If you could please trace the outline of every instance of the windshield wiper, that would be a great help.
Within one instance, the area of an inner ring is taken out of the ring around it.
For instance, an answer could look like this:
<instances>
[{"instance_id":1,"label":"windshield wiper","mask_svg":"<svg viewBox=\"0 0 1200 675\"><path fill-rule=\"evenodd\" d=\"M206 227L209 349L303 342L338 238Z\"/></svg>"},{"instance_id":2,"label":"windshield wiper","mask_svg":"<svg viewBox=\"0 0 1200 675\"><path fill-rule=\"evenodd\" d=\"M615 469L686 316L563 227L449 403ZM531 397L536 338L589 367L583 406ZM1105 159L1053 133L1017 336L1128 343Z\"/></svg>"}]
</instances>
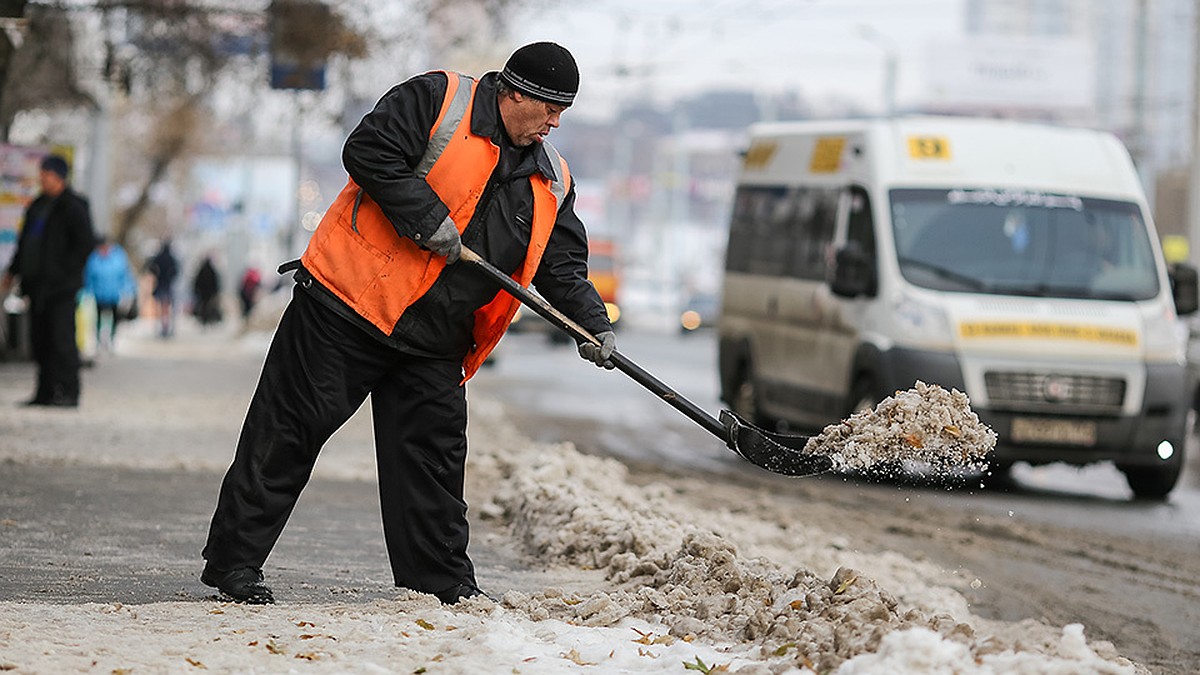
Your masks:
<instances>
[{"instance_id":1,"label":"windshield wiper","mask_svg":"<svg viewBox=\"0 0 1200 675\"><path fill-rule=\"evenodd\" d=\"M998 284L990 287L991 292L1002 295L1009 295L1031 297L1046 297L1050 289L1045 284L1040 284L1032 286L1026 285L1010 285Z\"/></svg>"},{"instance_id":2,"label":"windshield wiper","mask_svg":"<svg viewBox=\"0 0 1200 675\"><path fill-rule=\"evenodd\" d=\"M1135 301L1140 299L1133 292L1118 290L1097 290L1084 286L1071 286L1043 285L1041 289L1045 295L1056 297L1098 300L1127 301Z\"/></svg>"},{"instance_id":3,"label":"windshield wiper","mask_svg":"<svg viewBox=\"0 0 1200 675\"><path fill-rule=\"evenodd\" d=\"M998 294L1035 297L1124 301L1134 301L1140 299L1132 293L1121 291L1096 291L1086 286L1072 285L1055 285L1043 283L1030 286L995 284L990 287L990 291Z\"/></svg>"},{"instance_id":4,"label":"windshield wiper","mask_svg":"<svg viewBox=\"0 0 1200 675\"><path fill-rule=\"evenodd\" d=\"M912 258L900 256L898 260L901 265L916 267L932 273L940 279L956 282L973 290L988 290L989 284L983 280L930 262Z\"/></svg>"}]
</instances>

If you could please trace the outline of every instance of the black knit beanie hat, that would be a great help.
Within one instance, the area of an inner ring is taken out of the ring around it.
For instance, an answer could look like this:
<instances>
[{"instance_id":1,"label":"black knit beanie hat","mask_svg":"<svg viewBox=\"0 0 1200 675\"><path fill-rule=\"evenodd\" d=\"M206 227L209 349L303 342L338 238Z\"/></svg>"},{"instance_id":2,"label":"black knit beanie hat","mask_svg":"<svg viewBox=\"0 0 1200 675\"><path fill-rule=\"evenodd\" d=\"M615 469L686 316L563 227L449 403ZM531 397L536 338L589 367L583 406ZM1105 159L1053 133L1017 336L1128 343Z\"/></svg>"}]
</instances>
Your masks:
<instances>
[{"instance_id":1,"label":"black knit beanie hat","mask_svg":"<svg viewBox=\"0 0 1200 675\"><path fill-rule=\"evenodd\" d=\"M52 172L64 179L67 178L69 171L68 162L61 156L52 154L45 157L40 164L40 169Z\"/></svg>"},{"instance_id":2,"label":"black knit beanie hat","mask_svg":"<svg viewBox=\"0 0 1200 675\"><path fill-rule=\"evenodd\" d=\"M567 49L553 42L537 42L520 47L510 56L499 76L504 83L516 90L541 100L566 106L571 105L578 90L579 74L575 60Z\"/></svg>"}]
</instances>

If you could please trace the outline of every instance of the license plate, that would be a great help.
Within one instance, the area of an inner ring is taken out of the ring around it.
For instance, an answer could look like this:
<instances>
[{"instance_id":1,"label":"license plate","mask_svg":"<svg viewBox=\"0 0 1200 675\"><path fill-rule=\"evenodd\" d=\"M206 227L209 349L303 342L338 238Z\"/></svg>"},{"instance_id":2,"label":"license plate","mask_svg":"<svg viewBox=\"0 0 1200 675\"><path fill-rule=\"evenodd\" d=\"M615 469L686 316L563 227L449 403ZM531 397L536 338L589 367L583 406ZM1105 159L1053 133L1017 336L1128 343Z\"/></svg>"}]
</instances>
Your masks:
<instances>
[{"instance_id":1,"label":"license plate","mask_svg":"<svg viewBox=\"0 0 1200 675\"><path fill-rule=\"evenodd\" d=\"M1062 420L1041 418L1027 418L1019 417L1012 420L1011 437L1014 442L1029 443L1045 443L1069 445L1091 446L1096 444L1096 423L1091 421Z\"/></svg>"}]
</instances>

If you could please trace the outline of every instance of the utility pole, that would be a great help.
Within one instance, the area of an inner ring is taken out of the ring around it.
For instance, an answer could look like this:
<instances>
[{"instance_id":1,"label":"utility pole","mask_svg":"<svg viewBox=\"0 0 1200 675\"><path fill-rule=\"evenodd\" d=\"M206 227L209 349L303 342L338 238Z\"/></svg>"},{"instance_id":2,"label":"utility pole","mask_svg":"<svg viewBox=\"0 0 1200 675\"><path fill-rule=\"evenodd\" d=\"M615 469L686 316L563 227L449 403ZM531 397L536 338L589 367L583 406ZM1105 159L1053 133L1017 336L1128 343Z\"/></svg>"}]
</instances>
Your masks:
<instances>
[{"instance_id":1,"label":"utility pole","mask_svg":"<svg viewBox=\"0 0 1200 675\"><path fill-rule=\"evenodd\" d=\"M113 132L112 110L113 100L111 73L106 70L100 86L95 88L94 95L97 105L92 112L92 127L90 140L88 193L95 232L111 239L115 235L111 208L112 178L112 159L111 140ZM111 65L111 57L114 51L113 9L107 6L101 6L100 21L105 47L107 65ZM123 11L118 10L118 20L124 20Z\"/></svg>"},{"instance_id":2,"label":"utility pole","mask_svg":"<svg viewBox=\"0 0 1200 675\"><path fill-rule=\"evenodd\" d=\"M868 24L859 24L859 33L863 38L879 47L884 54L883 101L884 117L890 119L895 115L896 107L896 84L898 72L898 55L896 46L891 40L879 32L872 26Z\"/></svg>"},{"instance_id":3,"label":"utility pole","mask_svg":"<svg viewBox=\"0 0 1200 675\"><path fill-rule=\"evenodd\" d=\"M1148 0L1138 0L1135 7L1134 46L1134 80L1133 115L1131 153L1144 186L1150 184L1150 177L1145 172L1149 169L1147 160L1146 105L1146 83L1148 76L1146 60L1148 20Z\"/></svg>"},{"instance_id":4,"label":"utility pole","mask_svg":"<svg viewBox=\"0 0 1200 675\"><path fill-rule=\"evenodd\" d=\"M1194 265L1200 266L1200 0L1194 3L1193 14L1194 29L1191 33L1193 42L1193 74L1191 110L1191 151L1186 216L1187 220L1185 229L1189 246L1188 260Z\"/></svg>"}]
</instances>

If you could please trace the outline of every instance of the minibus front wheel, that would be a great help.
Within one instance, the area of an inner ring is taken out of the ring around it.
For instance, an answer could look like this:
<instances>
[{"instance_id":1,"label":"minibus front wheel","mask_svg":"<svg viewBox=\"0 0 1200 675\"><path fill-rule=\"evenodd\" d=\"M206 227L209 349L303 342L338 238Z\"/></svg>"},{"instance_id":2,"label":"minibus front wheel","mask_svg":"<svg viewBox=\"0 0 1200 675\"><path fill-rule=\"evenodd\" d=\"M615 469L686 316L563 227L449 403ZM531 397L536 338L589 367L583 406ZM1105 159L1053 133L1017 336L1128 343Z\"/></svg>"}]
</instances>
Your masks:
<instances>
[{"instance_id":1,"label":"minibus front wheel","mask_svg":"<svg viewBox=\"0 0 1200 675\"><path fill-rule=\"evenodd\" d=\"M1143 500L1165 500L1177 483L1181 473L1182 461L1176 460L1162 466L1155 466L1147 467L1143 466L1133 467L1125 466L1119 467L1125 476L1126 480L1136 499Z\"/></svg>"},{"instance_id":2,"label":"minibus front wheel","mask_svg":"<svg viewBox=\"0 0 1200 675\"><path fill-rule=\"evenodd\" d=\"M874 380L869 374L863 373L856 376L847 399L846 417L862 411L872 411L881 399L878 396Z\"/></svg>"},{"instance_id":3,"label":"minibus front wheel","mask_svg":"<svg viewBox=\"0 0 1200 675\"><path fill-rule=\"evenodd\" d=\"M774 429L776 425L775 421L768 418L762 411L760 391L755 381L752 365L744 360L737 369L733 382L733 395L730 404L734 412L756 425L766 429Z\"/></svg>"}]
</instances>

